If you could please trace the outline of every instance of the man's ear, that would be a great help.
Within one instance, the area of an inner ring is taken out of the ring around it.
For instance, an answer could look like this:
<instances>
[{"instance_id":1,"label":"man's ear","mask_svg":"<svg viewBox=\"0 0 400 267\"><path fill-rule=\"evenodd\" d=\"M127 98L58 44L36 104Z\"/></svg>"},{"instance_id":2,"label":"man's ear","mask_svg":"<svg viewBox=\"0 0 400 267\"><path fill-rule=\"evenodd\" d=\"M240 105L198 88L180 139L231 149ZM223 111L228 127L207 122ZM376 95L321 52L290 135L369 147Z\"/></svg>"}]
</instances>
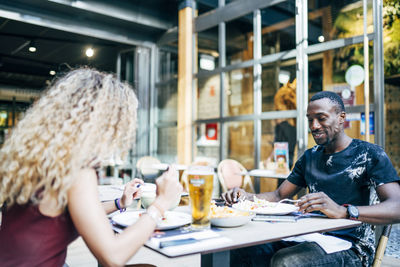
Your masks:
<instances>
[{"instance_id":1,"label":"man's ear","mask_svg":"<svg viewBox=\"0 0 400 267\"><path fill-rule=\"evenodd\" d=\"M346 114L343 110L339 115L339 120L340 124L344 124L344 123L346 119Z\"/></svg>"}]
</instances>

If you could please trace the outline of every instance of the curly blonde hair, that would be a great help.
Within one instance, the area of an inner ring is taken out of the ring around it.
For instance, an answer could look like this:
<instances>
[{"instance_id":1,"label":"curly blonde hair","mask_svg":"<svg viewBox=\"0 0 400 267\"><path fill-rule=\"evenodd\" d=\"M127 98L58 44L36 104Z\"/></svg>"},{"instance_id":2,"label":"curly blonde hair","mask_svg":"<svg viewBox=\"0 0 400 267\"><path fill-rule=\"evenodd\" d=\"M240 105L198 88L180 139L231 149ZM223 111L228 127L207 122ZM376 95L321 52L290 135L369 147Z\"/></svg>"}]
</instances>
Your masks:
<instances>
[{"instance_id":1,"label":"curly blonde hair","mask_svg":"<svg viewBox=\"0 0 400 267\"><path fill-rule=\"evenodd\" d=\"M59 209L65 207L67 203L67 191L76 179L75 172L83 168L93 168L104 165L113 156L126 156L133 144L135 137L137 108L138 102L134 92L130 86L119 81L112 75L87 68L81 68L70 72L55 82L38 101L26 112L25 116L13 130L0 151L0 208L4 203L9 207L15 203L22 205L30 201L35 204L39 203L45 195L56 196Z\"/></svg>"}]
</instances>

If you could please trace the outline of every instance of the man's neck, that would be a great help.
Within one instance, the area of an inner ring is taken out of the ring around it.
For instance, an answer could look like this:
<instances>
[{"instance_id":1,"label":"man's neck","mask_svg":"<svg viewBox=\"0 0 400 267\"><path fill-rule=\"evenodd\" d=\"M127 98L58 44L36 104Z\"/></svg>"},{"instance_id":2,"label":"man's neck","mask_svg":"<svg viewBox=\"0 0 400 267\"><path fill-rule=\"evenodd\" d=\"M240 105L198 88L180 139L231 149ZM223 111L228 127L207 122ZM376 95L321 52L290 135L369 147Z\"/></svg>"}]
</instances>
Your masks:
<instances>
[{"instance_id":1,"label":"man's neck","mask_svg":"<svg viewBox=\"0 0 400 267\"><path fill-rule=\"evenodd\" d=\"M350 144L352 140L350 137L343 133L340 137L339 135L336 140L324 148L324 153L329 154L331 154L339 152L347 148Z\"/></svg>"}]
</instances>

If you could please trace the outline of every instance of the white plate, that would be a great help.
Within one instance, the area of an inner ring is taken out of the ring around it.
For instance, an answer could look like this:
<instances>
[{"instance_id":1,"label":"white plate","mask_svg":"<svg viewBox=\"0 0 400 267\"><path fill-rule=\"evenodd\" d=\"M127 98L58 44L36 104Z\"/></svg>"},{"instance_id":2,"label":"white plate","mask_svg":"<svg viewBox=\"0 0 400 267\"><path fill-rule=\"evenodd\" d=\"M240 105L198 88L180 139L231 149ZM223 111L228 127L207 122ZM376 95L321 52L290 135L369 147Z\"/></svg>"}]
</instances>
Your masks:
<instances>
[{"instance_id":1,"label":"white plate","mask_svg":"<svg viewBox=\"0 0 400 267\"><path fill-rule=\"evenodd\" d=\"M186 213L173 211L165 211L165 219L158 223L156 227L157 230L167 230L177 228L184 225L191 223L192 221L191 215ZM111 218L112 220L119 225L126 227L132 225L137 221L140 216L140 214L145 212L145 210L141 210L137 211L128 211L121 213L117 214Z\"/></svg>"},{"instance_id":2,"label":"white plate","mask_svg":"<svg viewBox=\"0 0 400 267\"><path fill-rule=\"evenodd\" d=\"M232 205L233 208L244 211L253 212L258 213L256 214L273 215L283 215L288 214L292 212L298 211L298 207L294 205L290 204L282 203L277 203L276 206L267 206L261 207L260 205L256 205L252 208L247 207L247 208L240 204L243 204L241 203L237 203Z\"/></svg>"},{"instance_id":3,"label":"white plate","mask_svg":"<svg viewBox=\"0 0 400 267\"><path fill-rule=\"evenodd\" d=\"M237 227L245 224L249 222L255 215L253 214L246 216L235 216L231 217L211 218L210 220L212 225L218 227Z\"/></svg>"}]
</instances>

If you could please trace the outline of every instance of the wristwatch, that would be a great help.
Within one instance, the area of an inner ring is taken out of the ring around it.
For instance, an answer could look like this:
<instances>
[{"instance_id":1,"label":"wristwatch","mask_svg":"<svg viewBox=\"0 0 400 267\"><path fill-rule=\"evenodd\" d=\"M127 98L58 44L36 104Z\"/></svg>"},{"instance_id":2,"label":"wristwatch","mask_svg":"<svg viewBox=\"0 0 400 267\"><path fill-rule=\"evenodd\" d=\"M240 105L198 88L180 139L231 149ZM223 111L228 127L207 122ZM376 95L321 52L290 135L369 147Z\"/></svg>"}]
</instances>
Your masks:
<instances>
[{"instance_id":1,"label":"wristwatch","mask_svg":"<svg viewBox=\"0 0 400 267\"><path fill-rule=\"evenodd\" d=\"M349 219L353 220L357 220L359 216L359 211L357 207L349 204L344 204L343 206L347 208L347 214Z\"/></svg>"}]
</instances>

